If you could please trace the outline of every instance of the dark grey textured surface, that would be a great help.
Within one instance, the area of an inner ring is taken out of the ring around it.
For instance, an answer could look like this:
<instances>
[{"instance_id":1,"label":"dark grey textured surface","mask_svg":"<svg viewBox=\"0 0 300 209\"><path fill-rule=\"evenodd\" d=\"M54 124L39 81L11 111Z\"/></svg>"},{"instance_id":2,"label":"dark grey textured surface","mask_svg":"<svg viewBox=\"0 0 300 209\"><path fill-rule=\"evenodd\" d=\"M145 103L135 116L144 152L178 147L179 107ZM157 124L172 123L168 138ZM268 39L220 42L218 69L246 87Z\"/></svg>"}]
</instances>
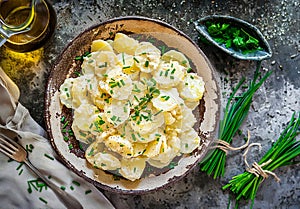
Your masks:
<instances>
[{"instance_id":1,"label":"dark grey textured surface","mask_svg":"<svg viewBox=\"0 0 300 209\"><path fill-rule=\"evenodd\" d=\"M43 116L43 103L44 87L52 64L68 42L82 31L92 25L114 17L130 15L137 15L160 19L180 29L198 43L198 35L194 28L192 22L198 18L213 14L219 14L235 16L251 23L260 28L273 49L273 58L262 63L264 72L272 69L273 73L255 95L253 103L248 117L241 129L243 134L234 139L233 146L243 145L243 139L248 129L251 133L251 142L261 142L263 148L260 152L254 147L249 156L249 162L257 161L278 137L294 111L300 111L300 81L299 57L300 49L300 5L297 0L231 0L227 1L219 0L213 1L209 0L195 1L140 0L132 1L127 0L113 1L106 0L64 1L54 0L53 4L57 14L58 23L56 32L48 47L38 53L42 55L41 60L15 64L6 64L10 62L17 63L16 59L4 49L0 50L1 59L0 64L4 69L21 88L21 101L30 111L33 116L40 124L44 125ZM228 156L225 176L219 180L215 180L200 171L198 166L185 178L166 189L144 195L123 195L104 192L118 208L154 208L158 209L173 208L179 209L190 208L226 208L229 196L228 191L222 191L221 187L233 176L243 172L245 168L242 158L242 152L231 152ZM281 179L279 184L271 177L266 179L260 187L256 198L254 208L300 208L300 169L299 165L276 169L276 173ZM198 44L211 61L221 79L220 87L224 93L223 102L224 107L227 94L243 75L252 78L256 63L252 61L241 61L232 58L210 46L200 43ZM241 208L248 208L249 204L241 202Z\"/></svg>"}]
</instances>

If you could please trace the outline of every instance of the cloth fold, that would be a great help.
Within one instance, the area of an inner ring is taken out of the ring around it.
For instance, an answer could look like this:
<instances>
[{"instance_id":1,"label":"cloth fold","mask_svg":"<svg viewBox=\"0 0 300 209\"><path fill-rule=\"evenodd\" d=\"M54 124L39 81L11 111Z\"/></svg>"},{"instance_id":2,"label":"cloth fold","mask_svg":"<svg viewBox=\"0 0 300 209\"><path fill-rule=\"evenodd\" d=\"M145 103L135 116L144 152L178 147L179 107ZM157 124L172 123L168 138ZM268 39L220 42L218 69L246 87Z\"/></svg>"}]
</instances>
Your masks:
<instances>
[{"instance_id":1,"label":"cloth fold","mask_svg":"<svg viewBox=\"0 0 300 209\"><path fill-rule=\"evenodd\" d=\"M18 142L29 152L28 156L33 165L37 167L40 171L58 186L65 190L72 195L77 198L84 208L89 209L113 209L114 207L98 189L75 174L58 161L58 157L52 148L47 138L46 132L39 124L34 121L29 112L23 105L18 102L20 94L18 87L14 83L5 73L0 67L0 135L7 137L19 138ZM46 186L34 173L22 163L11 161L5 154L0 153L0 202L1 208L11 209L20 208L24 209L47 208L59 209L65 207L57 198L51 189Z\"/></svg>"}]
</instances>

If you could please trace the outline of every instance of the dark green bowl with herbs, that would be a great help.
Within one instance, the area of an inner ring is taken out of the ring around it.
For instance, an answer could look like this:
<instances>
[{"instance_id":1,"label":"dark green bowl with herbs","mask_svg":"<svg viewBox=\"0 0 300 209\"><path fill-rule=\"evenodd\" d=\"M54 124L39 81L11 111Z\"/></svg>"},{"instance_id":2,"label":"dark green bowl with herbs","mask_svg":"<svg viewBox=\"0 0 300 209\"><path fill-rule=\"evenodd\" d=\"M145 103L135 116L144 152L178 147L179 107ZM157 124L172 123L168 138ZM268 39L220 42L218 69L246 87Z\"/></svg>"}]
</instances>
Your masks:
<instances>
[{"instance_id":1,"label":"dark green bowl with herbs","mask_svg":"<svg viewBox=\"0 0 300 209\"><path fill-rule=\"evenodd\" d=\"M197 30L207 41L220 49L230 55L238 59L247 60L255 60L259 61L271 58L272 54L271 48L261 32L253 25L243 20L234 17L222 15L213 15L211 16L207 16L196 21L194 23Z\"/></svg>"}]
</instances>

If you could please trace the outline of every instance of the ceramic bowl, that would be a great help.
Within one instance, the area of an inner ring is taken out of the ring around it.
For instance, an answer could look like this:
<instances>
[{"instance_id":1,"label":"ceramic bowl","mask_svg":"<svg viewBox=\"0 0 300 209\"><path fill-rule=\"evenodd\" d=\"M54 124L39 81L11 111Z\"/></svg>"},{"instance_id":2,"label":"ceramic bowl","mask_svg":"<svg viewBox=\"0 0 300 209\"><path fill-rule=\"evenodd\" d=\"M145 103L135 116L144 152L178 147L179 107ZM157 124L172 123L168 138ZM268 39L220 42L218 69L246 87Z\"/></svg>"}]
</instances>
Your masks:
<instances>
[{"instance_id":1,"label":"ceramic bowl","mask_svg":"<svg viewBox=\"0 0 300 209\"><path fill-rule=\"evenodd\" d=\"M200 19L194 22L197 31L209 42L215 46L219 49L232 56L238 59L245 60L252 60L259 61L271 58L272 54L271 48L269 44L263 35L258 28L251 24L245 21L238 18L224 15L213 15L211 16L207 16ZM244 54L231 48L226 48L224 44L220 44L215 41L213 37L211 37L207 30L206 22L210 22L223 24L224 23L230 24L231 26L243 29L245 31L258 40L263 50L261 51L257 51L246 54Z\"/></svg>"},{"instance_id":2,"label":"ceramic bowl","mask_svg":"<svg viewBox=\"0 0 300 209\"><path fill-rule=\"evenodd\" d=\"M161 21L147 18L133 16L135 17L124 17L108 20L92 27L79 34L74 40L70 42L54 64L47 85L45 101L45 116L47 129L52 146L65 164L73 171L96 186L110 191L128 194L139 194L163 188L167 185L178 180L186 175L204 156L211 141L214 139L219 119L220 94L214 70L202 51L198 47L189 37L174 27ZM204 78L206 89L204 96L199 105L194 112L197 118L197 123L195 127L201 138L201 144L192 154L181 156L178 160L178 165L173 168L167 168L161 173L157 174L153 174L132 182L123 178L116 179L114 175L99 169L96 169L89 165L84 157L84 148L80 147L77 140L71 138L67 142L63 139L61 116L64 115L72 121L72 112L61 105L59 98L59 87L67 77L74 76L74 72L80 68L80 62L74 60L75 57L81 55L90 50L91 42L96 39L113 39L115 32L121 32L129 35L134 34L141 34L148 35L164 43L169 47L175 48L186 55L191 61L194 71Z\"/></svg>"}]
</instances>

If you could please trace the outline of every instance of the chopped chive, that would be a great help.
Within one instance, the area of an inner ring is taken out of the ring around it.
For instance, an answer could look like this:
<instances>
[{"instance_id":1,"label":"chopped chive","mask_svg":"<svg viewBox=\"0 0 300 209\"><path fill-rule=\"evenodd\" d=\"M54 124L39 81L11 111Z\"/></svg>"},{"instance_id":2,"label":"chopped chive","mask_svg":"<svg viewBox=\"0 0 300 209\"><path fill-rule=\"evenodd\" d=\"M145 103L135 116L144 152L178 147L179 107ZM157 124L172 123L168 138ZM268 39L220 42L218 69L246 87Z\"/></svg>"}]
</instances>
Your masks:
<instances>
[{"instance_id":1,"label":"chopped chive","mask_svg":"<svg viewBox=\"0 0 300 209\"><path fill-rule=\"evenodd\" d=\"M131 134L133 140L136 141L137 141L135 134Z\"/></svg>"},{"instance_id":2,"label":"chopped chive","mask_svg":"<svg viewBox=\"0 0 300 209\"><path fill-rule=\"evenodd\" d=\"M122 69L127 69L131 67L132 66L126 66L122 67Z\"/></svg>"},{"instance_id":3,"label":"chopped chive","mask_svg":"<svg viewBox=\"0 0 300 209\"><path fill-rule=\"evenodd\" d=\"M115 121L117 118L117 116L113 115L110 119L113 121Z\"/></svg>"},{"instance_id":4,"label":"chopped chive","mask_svg":"<svg viewBox=\"0 0 300 209\"><path fill-rule=\"evenodd\" d=\"M163 75L163 71L160 71L160 76L162 76Z\"/></svg>"},{"instance_id":5,"label":"chopped chive","mask_svg":"<svg viewBox=\"0 0 300 209\"><path fill-rule=\"evenodd\" d=\"M82 56L76 56L75 59L77 61L79 61L83 59Z\"/></svg>"},{"instance_id":6,"label":"chopped chive","mask_svg":"<svg viewBox=\"0 0 300 209\"><path fill-rule=\"evenodd\" d=\"M119 181L120 179L120 177L116 175L113 175L113 179L116 181Z\"/></svg>"},{"instance_id":7,"label":"chopped chive","mask_svg":"<svg viewBox=\"0 0 300 209\"><path fill-rule=\"evenodd\" d=\"M137 61L135 62L139 63L139 60L135 57L133 57L134 61Z\"/></svg>"},{"instance_id":8,"label":"chopped chive","mask_svg":"<svg viewBox=\"0 0 300 209\"><path fill-rule=\"evenodd\" d=\"M189 74L192 70L192 68L188 68L187 71Z\"/></svg>"},{"instance_id":9,"label":"chopped chive","mask_svg":"<svg viewBox=\"0 0 300 209\"><path fill-rule=\"evenodd\" d=\"M77 71L76 71L73 73L77 76L81 76L81 73Z\"/></svg>"},{"instance_id":10,"label":"chopped chive","mask_svg":"<svg viewBox=\"0 0 300 209\"><path fill-rule=\"evenodd\" d=\"M105 63L101 65L99 65L99 68L102 68L107 67L107 62L103 62Z\"/></svg>"},{"instance_id":11,"label":"chopped chive","mask_svg":"<svg viewBox=\"0 0 300 209\"><path fill-rule=\"evenodd\" d=\"M163 110L161 110L156 113L153 115L155 116L161 113Z\"/></svg>"},{"instance_id":12,"label":"chopped chive","mask_svg":"<svg viewBox=\"0 0 300 209\"><path fill-rule=\"evenodd\" d=\"M88 154L88 156L92 156L94 153L94 149L93 146Z\"/></svg>"},{"instance_id":13,"label":"chopped chive","mask_svg":"<svg viewBox=\"0 0 300 209\"><path fill-rule=\"evenodd\" d=\"M163 46L161 46L161 54L163 55L165 52L166 48L163 44Z\"/></svg>"},{"instance_id":14,"label":"chopped chive","mask_svg":"<svg viewBox=\"0 0 300 209\"><path fill-rule=\"evenodd\" d=\"M71 151L73 149L73 145L71 144L69 144L68 147Z\"/></svg>"},{"instance_id":15,"label":"chopped chive","mask_svg":"<svg viewBox=\"0 0 300 209\"><path fill-rule=\"evenodd\" d=\"M66 118L64 117L66 116L62 116L61 119L61 123L64 123Z\"/></svg>"},{"instance_id":16,"label":"chopped chive","mask_svg":"<svg viewBox=\"0 0 300 209\"><path fill-rule=\"evenodd\" d=\"M50 160L54 160L54 158L45 153L44 156L50 159Z\"/></svg>"},{"instance_id":17,"label":"chopped chive","mask_svg":"<svg viewBox=\"0 0 300 209\"><path fill-rule=\"evenodd\" d=\"M170 79L174 79L174 76L170 76Z\"/></svg>"},{"instance_id":18,"label":"chopped chive","mask_svg":"<svg viewBox=\"0 0 300 209\"><path fill-rule=\"evenodd\" d=\"M174 169L175 167L175 166L179 165L175 162L171 162L169 165L170 170L171 169Z\"/></svg>"},{"instance_id":19,"label":"chopped chive","mask_svg":"<svg viewBox=\"0 0 300 209\"><path fill-rule=\"evenodd\" d=\"M65 186L61 186L60 189L65 190L67 188Z\"/></svg>"},{"instance_id":20,"label":"chopped chive","mask_svg":"<svg viewBox=\"0 0 300 209\"><path fill-rule=\"evenodd\" d=\"M145 62L145 67L148 67L149 65L149 61L147 59Z\"/></svg>"},{"instance_id":21,"label":"chopped chive","mask_svg":"<svg viewBox=\"0 0 300 209\"><path fill-rule=\"evenodd\" d=\"M122 57L123 65L125 65L125 63L124 52L122 52Z\"/></svg>"},{"instance_id":22,"label":"chopped chive","mask_svg":"<svg viewBox=\"0 0 300 209\"><path fill-rule=\"evenodd\" d=\"M171 74L174 74L176 70L175 67L171 72Z\"/></svg>"},{"instance_id":23,"label":"chopped chive","mask_svg":"<svg viewBox=\"0 0 300 209\"><path fill-rule=\"evenodd\" d=\"M80 183L74 180L73 179L72 183L77 186L80 186Z\"/></svg>"},{"instance_id":24,"label":"chopped chive","mask_svg":"<svg viewBox=\"0 0 300 209\"><path fill-rule=\"evenodd\" d=\"M124 86L125 86L125 82L122 80L120 80L121 84Z\"/></svg>"},{"instance_id":25,"label":"chopped chive","mask_svg":"<svg viewBox=\"0 0 300 209\"><path fill-rule=\"evenodd\" d=\"M74 188L71 184L70 188L73 192Z\"/></svg>"},{"instance_id":26,"label":"chopped chive","mask_svg":"<svg viewBox=\"0 0 300 209\"><path fill-rule=\"evenodd\" d=\"M139 101L139 100L135 94L134 96L135 99L138 103Z\"/></svg>"},{"instance_id":27,"label":"chopped chive","mask_svg":"<svg viewBox=\"0 0 300 209\"><path fill-rule=\"evenodd\" d=\"M63 137L64 141L67 141L65 142L69 141L69 140L68 136L65 136Z\"/></svg>"},{"instance_id":28,"label":"chopped chive","mask_svg":"<svg viewBox=\"0 0 300 209\"><path fill-rule=\"evenodd\" d=\"M92 192L92 190L86 190L85 192L85 196L86 195Z\"/></svg>"},{"instance_id":29,"label":"chopped chive","mask_svg":"<svg viewBox=\"0 0 300 209\"><path fill-rule=\"evenodd\" d=\"M15 169L18 170L22 167L24 163L20 163L18 167Z\"/></svg>"},{"instance_id":30,"label":"chopped chive","mask_svg":"<svg viewBox=\"0 0 300 209\"><path fill-rule=\"evenodd\" d=\"M66 128L69 122L70 121L66 121L63 126L62 129Z\"/></svg>"},{"instance_id":31,"label":"chopped chive","mask_svg":"<svg viewBox=\"0 0 300 209\"><path fill-rule=\"evenodd\" d=\"M23 170L22 168L18 174L19 175L21 175L23 171Z\"/></svg>"},{"instance_id":32,"label":"chopped chive","mask_svg":"<svg viewBox=\"0 0 300 209\"><path fill-rule=\"evenodd\" d=\"M41 197L39 197L39 201L40 199L43 203L47 204L48 202L46 200Z\"/></svg>"},{"instance_id":33,"label":"chopped chive","mask_svg":"<svg viewBox=\"0 0 300 209\"><path fill-rule=\"evenodd\" d=\"M180 63L184 65L185 64L187 64L187 60L185 60Z\"/></svg>"},{"instance_id":34,"label":"chopped chive","mask_svg":"<svg viewBox=\"0 0 300 209\"><path fill-rule=\"evenodd\" d=\"M166 78L168 75L168 73L170 69L168 69L167 71L166 69L165 76Z\"/></svg>"}]
</instances>

